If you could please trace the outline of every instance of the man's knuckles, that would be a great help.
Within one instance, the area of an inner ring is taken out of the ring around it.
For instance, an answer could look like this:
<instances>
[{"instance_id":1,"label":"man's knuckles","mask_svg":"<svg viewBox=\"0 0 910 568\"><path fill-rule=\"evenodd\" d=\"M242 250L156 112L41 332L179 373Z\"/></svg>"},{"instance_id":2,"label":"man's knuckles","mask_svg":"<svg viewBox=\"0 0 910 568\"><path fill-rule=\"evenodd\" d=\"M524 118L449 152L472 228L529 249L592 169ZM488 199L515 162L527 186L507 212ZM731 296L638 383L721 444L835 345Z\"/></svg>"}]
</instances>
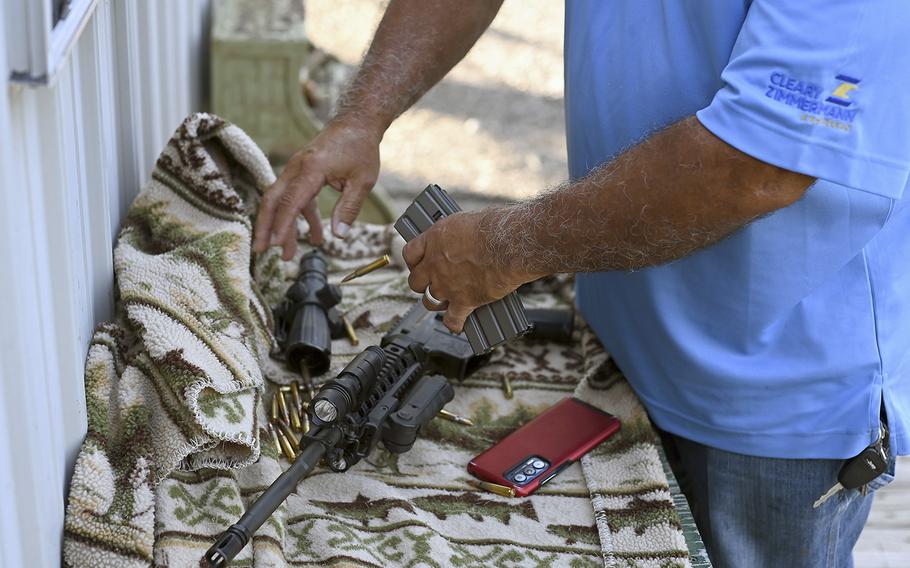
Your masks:
<instances>
[{"instance_id":1,"label":"man's knuckles","mask_svg":"<svg viewBox=\"0 0 910 568\"><path fill-rule=\"evenodd\" d=\"M473 308L458 306L451 306L446 312L443 318L443 323L448 329L454 333L460 333L463 329L467 317L473 310Z\"/></svg>"},{"instance_id":2,"label":"man's knuckles","mask_svg":"<svg viewBox=\"0 0 910 568\"><path fill-rule=\"evenodd\" d=\"M413 270L417 264L419 264L424 257L426 241L423 237L418 237L405 245L402 250L402 256L409 269Z\"/></svg>"},{"instance_id":3,"label":"man's knuckles","mask_svg":"<svg viewBox=\"0 0 910 568\"><path fill-rule=\"evenodd\" d=\"M350 198L339 202L338 209L338 215L341 220L349 224L353 222L356 218L361 206L360 202L356 201L352 198Z\"/></svg>"},{"instance_id":4,"label":"man's knuckles","mask_svg":"<svg viewBox=\"0 0 910 568\"><path fill-rule=\"evenodd\" d=\"M428 277L421 271L412 271L408 277L408 285L414 292L423 293L429 282Z\"/></svg>"},{"instance_id":5,"label":"man's knuckles","mask_svg":"<svg viewBox=\"0 0 910 568\"><path fill-rule=\"evenodd\" d=\"M264 194L262 198L262 209L270 209L275 207L282 194L277 182L269 188Z\"/></svg>"},{"instance_id":6,"label":"man's knuckles","mask_svg":"<svg viewBox=\"0 0 910 568\"><path fill-rule=\"evenodd\" d=\"M278 199L278 204L283 208L291 208L296 207L296 192L290 187L283 191Z\"/></svg>"},{"instance_id":7,"label":"man's knuckles","mask_svg":"<svg viewBox=\"0 0 910 568\"><path fill-rule=\"evenodd\" d=\"M434 304L429 301L424 295L422 298L422 302L425 308L430 311L445 311L448 307L447 303L439 304Z\"/></svg>"}]
</instances>

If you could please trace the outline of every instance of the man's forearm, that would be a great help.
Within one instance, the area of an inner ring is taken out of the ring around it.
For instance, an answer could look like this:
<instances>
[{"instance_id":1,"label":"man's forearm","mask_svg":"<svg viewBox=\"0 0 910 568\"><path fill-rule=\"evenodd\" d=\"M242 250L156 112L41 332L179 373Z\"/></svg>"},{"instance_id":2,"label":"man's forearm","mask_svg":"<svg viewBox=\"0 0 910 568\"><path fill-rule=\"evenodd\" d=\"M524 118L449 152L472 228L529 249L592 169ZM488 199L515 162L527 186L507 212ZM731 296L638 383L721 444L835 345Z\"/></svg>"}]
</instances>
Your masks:
<instances>
[{"instance_id":1,"label":"man's forearm","mask_svg":"<svg viewBox=\"0 0 910 568\"><path fill-rule=\"evenodd\" d=\"M637 269L674 260L716 242L759 217L797 201L813 181L808 177L761 162L727 145L690 117L656 134L585 177L526 202L490 211L481 227L493 260L533 276L557 272L579 272Z\"/></svg>"},{"instance_id":2,"label":"man's forearm","mask_svg":"<svg viewBox=\"0 0 910 568\"><path fill-rule=\"evenodd\" d=\"M391 122L408 108L460 61L492 21L502 4L502 0L464 0L457 2L445 0L391 0L359 71L340 103L338 115L342 117L354 116L383 133Z\"/></svg>"}]
</instances>

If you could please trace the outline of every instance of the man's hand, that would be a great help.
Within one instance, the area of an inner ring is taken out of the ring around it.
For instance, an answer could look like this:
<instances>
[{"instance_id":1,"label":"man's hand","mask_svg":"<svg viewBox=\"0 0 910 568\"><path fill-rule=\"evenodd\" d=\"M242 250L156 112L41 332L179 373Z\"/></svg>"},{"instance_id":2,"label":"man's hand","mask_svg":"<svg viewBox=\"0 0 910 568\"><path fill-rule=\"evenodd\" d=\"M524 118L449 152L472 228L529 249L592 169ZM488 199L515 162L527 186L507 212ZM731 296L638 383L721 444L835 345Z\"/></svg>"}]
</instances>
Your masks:
<instances>
[{"instance_id":1,"label":"man's hand","mask_svg":"<svg viewBox=\"0 0 910 568\"><path fill-rule=\"evenodd\" d=\"M332 229L335 236L344 237L377 178L379 169L379 142L391 122L445 75L465 54L491 22L500 8L502 0L465 0L456 3L443 0L391 0L360 69L339 103L338 114L309 145L294 155L278 180L266 193L256 222L254 250L262 253L270 244L283 245L283 258L290 259L296 250L296 219L301 212L310 226L310 241L317 245L323 242L322 226L314 198L324 185L330 185L342 194L333 214Z\"/></svg>"},{"instance_id":2,"label":"man's hand","mask_svg":"<svg viewBox=\"0 0 910 568\"><path fill-rule=\"evenodd\" d=\"M432 296L446 303L441 306L434 306L424 301L424 305L430 310L446 310L444 324L452 331L457 333L461 331L468 315L478 307L502 298L526 282L533 280L536 276L522 271L519 266L494 261L487 248L484 221L490 211L461 212L440 220L429 229L407 244L402 251L404 259L410 269L409 284L411 289L422 294L429 286Z\"/></svg>"},{"instance_id":3,"label":"man's hand","mask_svg":"<svg viewBox=\"0 0 910 568\"><path fill-rule=\"evenodd\" d=\"M366 123L353 120L337 120L329 123L312 142L293 156L276 182L265 194L256 222L254 248L255 252L263 252L268 246L279 244L283 247L282 257L287 261L295 253L297 245L296 219L301 212L310 226L310 241L317 245L323 243L323 230L315 198L324 185L328 185L342 193L332 215L332 232L339 237L345 237L378 176L380 164L379 149L381 130L369 127Z\"/></svg>"}]
</instances>

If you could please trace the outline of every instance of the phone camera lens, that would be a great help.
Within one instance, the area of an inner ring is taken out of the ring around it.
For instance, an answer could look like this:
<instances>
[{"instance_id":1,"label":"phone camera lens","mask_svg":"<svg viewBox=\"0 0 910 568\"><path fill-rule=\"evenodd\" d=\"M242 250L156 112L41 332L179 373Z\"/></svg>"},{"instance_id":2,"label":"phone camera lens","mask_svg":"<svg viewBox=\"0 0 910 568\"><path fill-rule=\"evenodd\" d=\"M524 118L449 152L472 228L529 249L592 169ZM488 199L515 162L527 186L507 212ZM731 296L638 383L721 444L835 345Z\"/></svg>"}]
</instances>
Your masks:
<instances>
[{"instance_id":1,"label":"phone camera lens","mask_svg":"<svg viewBox=\"0 0 910 568\"><path fill-rule=\"evenodd\" d=\"M514 475L514 481L518 483L523 483L527 478L524 474L520 473L518 473Z\"/></svg>"},{"instance_id":2,"label":"phone camera lens","mask_svg":"<svg viewBox=\"0 0 910 568\"><path fill-rule=\"evenodd\" d=\"M523 473L530 476L530 475L534 475L536 472L536 470L532 467L528 467L523 470Z\"/></svg>"},{"instance_id":3,"label":"phone camera lens","mask_svg":"<svg viewBox=\"0 0 910 568\"><path fill-rule=\"evenodd\" d=\"M546 468L547 464L544 461L540 460L535 460L532 464L534 468L538 469L538 470Z\"/></svg>"}]
</instances>

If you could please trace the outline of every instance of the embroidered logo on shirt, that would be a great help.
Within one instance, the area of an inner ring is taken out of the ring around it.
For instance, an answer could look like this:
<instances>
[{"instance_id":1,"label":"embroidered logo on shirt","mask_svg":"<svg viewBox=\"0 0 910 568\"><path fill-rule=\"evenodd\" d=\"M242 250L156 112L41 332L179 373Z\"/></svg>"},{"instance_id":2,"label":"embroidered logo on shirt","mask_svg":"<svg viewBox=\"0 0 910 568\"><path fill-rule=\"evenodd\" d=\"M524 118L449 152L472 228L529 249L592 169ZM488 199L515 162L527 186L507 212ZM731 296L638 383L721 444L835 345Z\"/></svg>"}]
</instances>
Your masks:
<instances>
[{"instance_id":1,"label":"embroidered logo on shirt","mask_svg":"<svg viewBox=\"0 0 910 568\"><path fill-rule=\"evenodd\" d=\"M828 97L822 100L824 90L820 85L800 80L781 72L772 72L764 95L777 103L793 107L802 112L800 116L801 121L834 129L849 132L858 112L849 94L858 88L860 80L844 75L837 75L836 80L840 81Z\"/></svg>"},{"instance_id":2,"label":"embroidered logo on shirt","mask_svg":"<svg viewBox=\"0 0 910 568\"><path fill-rule=\"evenodd\" d=\"M860 79L858 79L844 75L837 75L836 79L842 82L825 101L845 107L849 107L852 103L849 97L849 93L854 90L859 88Z\"/></svg>"}]
</instances>

